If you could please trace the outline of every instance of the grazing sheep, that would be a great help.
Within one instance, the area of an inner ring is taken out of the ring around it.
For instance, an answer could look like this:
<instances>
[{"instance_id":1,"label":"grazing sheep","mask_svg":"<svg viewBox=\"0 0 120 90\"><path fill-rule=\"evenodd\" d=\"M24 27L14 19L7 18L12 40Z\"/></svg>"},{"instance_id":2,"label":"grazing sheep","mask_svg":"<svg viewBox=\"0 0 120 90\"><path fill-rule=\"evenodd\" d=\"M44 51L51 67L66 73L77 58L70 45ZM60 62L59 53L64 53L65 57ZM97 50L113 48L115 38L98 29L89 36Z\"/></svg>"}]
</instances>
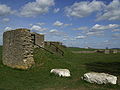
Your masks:
<instances>
[{"instance_id":1,"label":"grazing sheep","mask_svg":"<svg viewBox=\"0 0 120 90\"><path fill-rule=\"evenodd\" d=\"M52 73L53 73L60 76L61 78L61 76L64 77L70 77L70 71L67 69L53 69L49 72Z\"/></svg>"},{"instance_id":2,"label":"grazing sheep","mask_svg":"<svg viewBox=\"0 0 120 90\"><path fill-rule=\"evenodd\" d=\"M81 78L84 80L91 83L104 84L110 83L111 84L116 84L117 82L117 77L116 76L104 73L101 73L91 72L89 73L85 73L83 77Z\"/></svg>"}]
</instances>

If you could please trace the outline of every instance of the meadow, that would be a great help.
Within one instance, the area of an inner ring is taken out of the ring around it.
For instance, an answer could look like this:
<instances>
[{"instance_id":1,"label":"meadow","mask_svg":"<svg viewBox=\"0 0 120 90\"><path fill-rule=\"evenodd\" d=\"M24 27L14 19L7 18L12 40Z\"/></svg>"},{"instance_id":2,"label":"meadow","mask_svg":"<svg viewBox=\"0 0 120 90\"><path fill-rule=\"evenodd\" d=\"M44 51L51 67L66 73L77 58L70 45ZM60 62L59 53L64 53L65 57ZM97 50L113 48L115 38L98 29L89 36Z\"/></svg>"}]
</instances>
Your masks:
<instances>
[{"instance_id":1,"label":"meadow","mask_svg":"<svg viewBox=\"0 0 120 90\"><path fill-rule=\"evenodd\" d=\"M13 69L3 65L2 62L2 45L0 48L0 90L120 90L120 78L119 80L120 74L120 53L114 54L95 53L87 54L83 54L75 53L77 54L70 52L73 50L79 50L75 48L62 48L65 53L64 52L64 56L62 56L55 54L51 54L41 49L35 49L34 52L34 59L36 63L33 67L27 70L23 70ZM101 72L108 73L114 75L116 75L118 78L118 84L116 85L106 84L108 85L103 85L91 84L87 82L82 80L81 77L85 73L90 72L92 71L97 72ZM50 70L54 68L66 68L70 70L71 72L71 77L69 78L59 77L52 74L50 74Z\"/></svg>"}]
</instances>

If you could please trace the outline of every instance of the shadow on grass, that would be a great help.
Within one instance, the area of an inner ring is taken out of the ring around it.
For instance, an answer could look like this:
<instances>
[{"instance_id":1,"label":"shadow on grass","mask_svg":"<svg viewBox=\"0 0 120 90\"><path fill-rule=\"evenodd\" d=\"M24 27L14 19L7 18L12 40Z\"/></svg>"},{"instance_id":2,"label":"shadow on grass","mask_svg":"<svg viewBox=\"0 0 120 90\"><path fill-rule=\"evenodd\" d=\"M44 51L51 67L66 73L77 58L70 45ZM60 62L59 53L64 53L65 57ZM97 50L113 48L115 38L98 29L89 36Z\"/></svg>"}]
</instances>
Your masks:
<instances>
[{"instance_id":1,"label":"shadow on grass","mask_svg":"<svg viewBox=\"0 0 120 90\"><path fill-rule=\"evenodd\" d=\"M95 62L93 63L88 63L84 64L86 65L87 70L91 71L96 72L109 73L110 74L119 76L120 74L120 62L112 62L108 63L100 62Z\"/></svg>"},{"instance_id":2,"label":"shadow on grass","mask_svg":"<svg viewBox=\"0 0 120 90\"><path fill-rule=\"evenodd\" d=\"M12 89L0 88L0 90L12 90Z\"/></svg>"}]
</instances>

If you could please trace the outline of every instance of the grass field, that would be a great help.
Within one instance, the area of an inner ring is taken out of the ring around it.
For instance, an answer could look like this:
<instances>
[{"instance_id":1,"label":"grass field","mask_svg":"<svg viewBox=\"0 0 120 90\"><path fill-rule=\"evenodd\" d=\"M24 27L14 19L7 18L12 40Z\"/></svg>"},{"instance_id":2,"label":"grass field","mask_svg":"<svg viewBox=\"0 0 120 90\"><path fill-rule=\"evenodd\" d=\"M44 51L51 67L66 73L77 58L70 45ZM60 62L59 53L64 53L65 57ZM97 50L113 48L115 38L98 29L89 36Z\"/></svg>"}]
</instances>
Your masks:
<instances>
[{"instance_id":1,"label":"grass field","mask_svg":"<svg viewBox=\"0 0 120 90\"><path fill-rule=\"evenodd\" d=\"M71 53L72 48L64 48L65 55L63 56L61 56L53 55L40 49L36 49L34 52L34 57L36 64L30 69L25 71L23 70L12 69L3 65L2 62L2 47L0 47L0 90L120 90L120 85L113 85L107 84L109 85L103 85L91 84L82 80L81 81L81 77L84 73L92 71L102 72L106 72L117 76L120 77L120 53L116 54L110 54L106 55L101 53L83 54L75 54ZM62 78L49 73L52 68L68 68L71 72L72 77L68 78ZM74 50L76 50L75 47Z\"/></svg>"}]
</instances>

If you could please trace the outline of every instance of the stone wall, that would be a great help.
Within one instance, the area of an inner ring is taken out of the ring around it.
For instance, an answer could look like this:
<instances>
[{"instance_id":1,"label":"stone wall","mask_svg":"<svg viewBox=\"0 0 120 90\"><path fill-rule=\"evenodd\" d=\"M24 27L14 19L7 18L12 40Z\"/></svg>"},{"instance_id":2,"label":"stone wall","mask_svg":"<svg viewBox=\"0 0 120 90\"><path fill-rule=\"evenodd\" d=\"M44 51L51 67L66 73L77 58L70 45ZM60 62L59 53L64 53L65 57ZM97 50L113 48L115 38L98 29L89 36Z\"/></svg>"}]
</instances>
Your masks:
<instances>
[{"instance_id":1,"label":"stone wall","mask_svg":"<svg viewBox=\"0 0 120 90\"><path fill-rule=\"evenodd\" d=\"M49 41L45 41L44 44L44 45L49 46L51 43L57 46L60 45L62 45L62 43L60 42Z\"/></svg>"},{"instance_id":2,"label":"stone wall","mask_svg":"<svg viewBox=\"0 0 120 90\"><path fill-rule=\"evenodd\" d=\"M96 53L96 50L92 51L72 51L72 53Z\"/></svg>"},{"instance_id":3,"label":"stone wall","mask_svg":"<svg viewBox=\"0 0 120 90\"><path fill-rule=\"evenodd\" d=\"M110 50L106 49L105 49L104 53L106 54L110 54Z\"/></svg>"},{"instance_id":4,"label":"stone wall","mask_svg":"<svg viewBox=\"0 0 120 90\"><path fill-rule=\"evenodd\" d=\"M35 49L37 46L37 45L41 47L44 47L44 35L35 33L30 33L32 34L32 38Z\"/></svg>"},{"instance_id":5,"label":"stone wall","mask_svg":"<svg viewBox=\"0 0 120 90\"><path fill-rule=\"evenodd\" d=\"M30 30L26 29L16 29L18 30L13 30L5 32L4 31L3 38L3 64L13 68L23 69L27 69L31 67L34 63L33 54L33 44L31 35Z\"/></svg>"}]
</instances>

